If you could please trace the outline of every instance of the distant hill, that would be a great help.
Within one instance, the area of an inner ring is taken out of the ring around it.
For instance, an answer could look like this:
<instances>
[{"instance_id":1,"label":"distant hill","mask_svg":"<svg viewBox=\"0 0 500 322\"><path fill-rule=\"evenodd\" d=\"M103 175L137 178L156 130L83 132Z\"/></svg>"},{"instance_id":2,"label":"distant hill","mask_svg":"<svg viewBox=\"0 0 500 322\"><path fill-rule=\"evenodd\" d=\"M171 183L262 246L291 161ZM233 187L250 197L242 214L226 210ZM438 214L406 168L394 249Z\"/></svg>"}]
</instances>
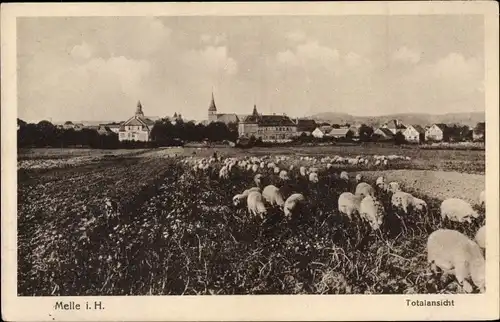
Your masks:
<instances>
[{"instance_id":1,"label":"distant hill","mask_svg":"<svg viewBox=\"0 0 500 322\"><path fill-rule=\"evenodd\" d=\"M380 116L355 116L344 113L327 112L323 113L319 113L309 117L317 121L327 122L336 124L351 123L349 124L364 123L373 126L379 126L390 120L396 119L400 120L403 124L417 124L423 126L435 123L442 123L451 124L456 123L465 125L474 126L479 122L485 122L485 112L479 112L457 113L452 113L437 115L432 114L414 113L393 114Z\"/></svg>"}]
</instances>

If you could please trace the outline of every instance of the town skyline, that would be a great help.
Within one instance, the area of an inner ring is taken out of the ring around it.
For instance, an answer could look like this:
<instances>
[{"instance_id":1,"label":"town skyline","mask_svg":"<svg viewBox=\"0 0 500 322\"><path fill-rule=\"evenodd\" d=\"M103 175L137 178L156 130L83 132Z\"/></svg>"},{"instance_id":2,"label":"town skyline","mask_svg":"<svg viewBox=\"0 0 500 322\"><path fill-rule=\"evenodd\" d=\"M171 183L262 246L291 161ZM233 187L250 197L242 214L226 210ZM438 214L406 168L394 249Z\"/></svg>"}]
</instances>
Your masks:
<instances>
[{"instance_id":1,"label":"town skyline","mask_svg":"<svg viewBox=\"0 0 500 322\"><path fill-rule=\"evenodd\" d=\"M306 117L323 112L344 113L355 116L379 116L405 113L442 114L453 112L484 112L484 63L482 18L475 16L393 16L289 17L191 17L21 18L18 22L18 117L26 121L52 119L55 123L70 120L124 120L131 115L138 100L142 102L146 115L162 117L180 113L187 119L204 120L213 90L219 111L223 113L250 114L255 103L263 114L285 114L296 117ZM344 36L347 30L350 34L349 40Z\"/></svg>"}]
</instances>

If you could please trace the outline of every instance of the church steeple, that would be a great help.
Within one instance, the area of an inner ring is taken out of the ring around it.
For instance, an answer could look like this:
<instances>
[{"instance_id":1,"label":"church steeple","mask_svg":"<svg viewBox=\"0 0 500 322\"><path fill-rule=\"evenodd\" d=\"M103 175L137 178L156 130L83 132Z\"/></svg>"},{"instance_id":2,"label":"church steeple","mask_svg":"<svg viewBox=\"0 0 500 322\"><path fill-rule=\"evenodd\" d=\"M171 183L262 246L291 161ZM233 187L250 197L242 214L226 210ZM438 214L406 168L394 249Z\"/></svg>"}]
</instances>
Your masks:
<instances>
[{"instance_id":1,"label":"church steeple","mask_svg":"<svg viewBox=\"0 0 500 322\"><path fill-rule=\"evenodd\" d=\"M258 116L258 112L257 111L255 103L254 106L252 114L254 116Z\"/></svg>"},{"instance_id":2,"label":"church steeple","mask_svg":"<svg viewBox=\"0 0 500 322\"><path fill-rule=\"evenodd\" d=\"M217 111L214 98L213 92L212 90L212 95L211 100L208 111L211 112L215 112Z\"/></svg>"},{"instance_id":3,"label":"church steeple","mask_svg":"<svg viewBox=\"0 0 500 322\"><path fill-rule=\"evenodd\" d=\"M144 117L144 114L142 110L142 105L140 101L140 99L137 104L137 108L135 114L135 116L142 117Z\"/></svg>"}]
</instances>

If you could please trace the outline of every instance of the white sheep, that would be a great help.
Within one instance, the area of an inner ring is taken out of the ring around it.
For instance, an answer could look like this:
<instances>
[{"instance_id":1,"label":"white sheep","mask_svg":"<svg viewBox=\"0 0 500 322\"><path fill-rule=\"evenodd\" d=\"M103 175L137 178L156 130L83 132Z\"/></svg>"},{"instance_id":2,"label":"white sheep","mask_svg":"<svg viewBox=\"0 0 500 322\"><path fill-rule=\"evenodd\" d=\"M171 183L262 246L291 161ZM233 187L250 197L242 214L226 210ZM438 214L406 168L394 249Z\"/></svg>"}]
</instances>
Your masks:
<instances>
[{"instance_id":1,"label":"white sheep","mask_svg":"<svg viewBox=\"0 0 500 322\"><path fill-rule=\"evenodd\" d=\"M375 166L379 166L381 163L381 161L380 160L376 160L375 162Z\"/></svg>"},{"instance_id":2,"label":"white sheep","mask_svg":"<svg viewBox=\"0 0 500 322\"><path fill-rule=\"evenodd\" d=\"M327 163L326 166L326 167L328 170L332 168L332 164L331 163Z\"/></svg>"},{"instance_id":3,"label":"white sheep","mask_svg":"<svg viewBox=\"0 0 500 322\"><path fill-rule=\"evenodd\" d=\"M274 167L274 170L273 170L275 174L281 173L280 172L280 168L278 167Z\"/></svg>"},{"instance_id":4,"label":"white sheep","mask_svg":"<svg viewBox=\"0 0 500 322\"><path fill-rule=\"evenodd\" d=\"M421 212L425 214L429 213L428 212L428 206L426 202L422 199L415 197L413 197L412 201L412 205L413 209Z\"/></svg>"},{"instance_id":5,"label":"white sheep","mask_svg":"<svg viewBox=\"0 0 500 322\"><path fill-rule=\"evenodd\" d=\"M260 186L262 183L262 178L263 178L262 174L256 174L254 177L254 181L257 186Z\"/></svg>"},{"instance_id":6,"label":"white sheep","mask_svg":"<svg viewBox=\"0 0 500 322\"><path fill-rule=\"evenodd\" d=\"M363 198L367 196L375 196L375 191L373 187L369 184L364 182L360 182L356 187L355 192L356 195L360 195Z\"/></svg>"},{"instance_id":7,"label":"white sheep","mask_svg":"<svg viewBox=\"0 0 500 322\"><path fill-rule=\"evenodd\" d=\"M294 164L290 165L289 170L290 171L292 171L294 169L294 165L292 165Z\"/></svg>"},{"instance_id":8,"label":"white sheep","mask_svg":"<svg viewBox=\"0 0 500 322\"><path fill-rule=\"evenodd\" d=\"M252 166L252 170L254 173L258 171L259 167L257 164L253 164Z\"/></svg>"},{"instance_id":9,"label":"white sheep","mask_svg":"<svg viewBox=\"0 0 500 322\"><path fill-rule=\"evenodd\" d=\"M219 178L224 179L228 179L229 177L229 171L227 167L225 166L224 166L220 169L219 174Z\"/></svg>"},{"instance_id":10,"label":"white sheep","mask_svg":"<svg viewBox=\"0 0 500 322\"><path fill-rule=\"evenodd\" d=\"M431 266L433 272L437 273L437 267L443 270L444 274L454 274L458 282L463 288L468 293L472 292L472 287L468 280L470 278L475 285L484 293L485 289L485 260L478 245L466 236L458 231L446 229L439 229L430 234L427 243L427 259Z\"/></svg>"},{"instance_id":11,"label":"white sheep","mask_svg":"<svg viewBox=\"0 0 500 322\"><path fill-rule=\"evenodd\" d=\"M484 205L485 207L485 198L486 198L485 194L485 190L484 190L480 192L479 199L479 205L483 207Z\"/></svg>"},{"instance_id":12,"label":"white sheep","mask_svg":"<svg viewBox=\"0 0 500 322\"><path fill-rule=\"evenodd\" d=\"M391 202L394 207L398 209L402 209L406 215L408 214L408 210L410 206L415 210L427 213L427 203L423 200L419 198L415 197L409 193L401 191L397 191L392 195Z\"/></svg>"},{"instance_id":13,"label":"white sheep","mask_svg":"<svg viewBox=\"0 0 500 322\"><path fill-rule=\"evenodd\" d=\"M381 202L372 196L368 195L361 200L359 214L362 219L368 222L373 230L379 230L383 222L385 215L385 210Z\"/></svg>"},{"instance_id":14,"label":"white sheep","mask_svg":"<svg viewBox=\"0 0 500 322\"><path fill-rule=\"evenodd\" d=\"M362 174L357 174L355 178L356 182L358 182L358 183L362 181L363 179L363 178Z\"/></svg>"},{"instance_id":15,"label":"white sheep","mask_svg":"<svg viewBox=\"0 0 500 322\"><path fill-rule=\"evenodd\" d=\"M289 178L288 174L286 170L281 170L279 174L279 178L282 180L289 180Z\"/></svg>"},{"instance_id":16,"label":"white sheep","mask_svg":"<svg viewBox=\"0 0 500 322\"><path fill-rule=\"evenodd\" d=\"M353 194L349 192L344 192L339 196L338 203L338 209L340 213L347 215L349 219L352 219L352 214L357 213L359 213L361 201L362 200L361 196L358 196Z\"/></svg>"},{"instance_id":17,"label":"white sheep","mask_svg":"<svg viewBox=\"0 0 500 322\"><path fill-rule=\"evenodd\" d=\"M400 186L398 182L394 182L394 181L389 183L389 191L393 193L398 192L396 191L401 191L401 190Z\"/></svg>"},{"instance_id":18,"label":"white sheep","mask_svg":"<svg viewBox=\"0 0 500 322\"><path fill-rule=\"evenodd\" d=\"M319 182L318 173L316 172L311 172L309 175L309 181L313 183L317 183Z\"/></svg>"},{"instance_id":19,"label":"white sheep","mask_svg":"<svg viewBox=\"0 0 500 322\"><path fill-rule=\"evenodd\" d=\"M342 179L346 181L350 180L349 179L349 176L347 172L346 171L342 171L340 175L340 179Z\"/></svg>"},{"instance_id":20,"label":"white sheep","mask_svg":"<svg viewBox=\"0 0 500 322\"><path fill-rule=\"evenodd\" d=\"M303 195L299 193L294 193L296 194L293 194L287 198L283 207L284 209L284 213L287 218L290 218L299 205L305 202L305 199Z\"/></svg>"},{"instance_id":21,"label":"white sheep","mask_svg":"<svg viewBox=\"0 0 500 322\"><path fill-rule=\"evenodd\" d=\"M388 165L388 161L389 160L385 159L384 158L383 163L386 167Z\"/></svg>"},{"instance_id":22,"label":"white sheep","mask_svg":"<svg viewBox=\"0 0 500 322\"><path fill-rule=\"evenodd\" d=\"M309 169L309 173L317 173L318 172L318 168L314 167L312 167Z\"/></svg>"},{"instance_id":23,"label":"white sheep","mask_svg":"<svg viewBox=\"0 0 500 322\"><path fill-rule=\"evenodd\" d=\"M240 205L242 201L247 199L248 195L252 192L258 192L262 191L257 187L253 187L244 191L240 194L235 195L233 198L233 204L236 206Z\"/></svg>"},{"instance_id":24,"label":"white sheep","mask_svg":"<svg viewBox=\"0 0 500 322\"><path fill-rule=\"evenodd\" d=\"M260 162L260 168L263 169L265 168L265 163L264 162Z\"/></svg>"},{"instance_id":25,"label":"white sheep","mask_svg":"<svg viewBox=\"0 0 500 322\"><path fill-rule=\"evenodd\" d=\"M301 176L305 176L307 175L306 172L306 168L303 166L301 166L299 170L299 171L301 175Z\"/></svg>"},{"instance_id":26,"label":"white sheep","mask_svg":"<svg viewBox=\"0 0 500 322\"><path fill-rule=\"evenodd\" d=\"M440 209L441 211L441 215L442 219L448 218L453 221L460 222L471 222L473 218L478 218L479 216L478 212L474 210L468 202L458 198L448 198L442 202Z\"/></svg>"},{"instance_id":27,"label":"white sheep","mask_svg":"<svg viewBox=\"0 0 500 322\"><path fill-rule=\"evenodd\" d=\"M248 194L247 201L247 206L249 213L255 216L259 216L263 219L263 216L267 211L265 206L263 202L263 197L261 193L256 191L253 191Z\"/></svg>"},{"instance_id":28,"label":"white sheep","mask_svg":"<svg viewBox=\"0 0 500 322\"><path fill-rule=\"evenodd\" d=\"M275 168L276 167L275 163L271 163L273 162L269 163L268 163L267 167L269 168L267 169Z\"/></svg>"},{"instance_id":29,"label":"white sheep","mask_svg":"<svg viewBox=\"0 0 500 322\"><path fill-rule=\"evenodd\" d=\"M383 185L385 182L385 181L384 177L380 176L376 179L376 185L379 186Z\"/></svg>"},{"instance_id":30,"label":"white sheep","mask_svg":"<svg viewBox=\"0 0 500 322\"><path fill-rule=\"evenodd\" d=\"M262 193L263 197L269 204L273 206L276 205L281 207L284 205L285 201L283 196L279 189L275 186L273 185L269 185L264 188Z\"/></svg>"},{"instance_id":31,"label":"white sheep","mask_svg":"<svg viewBox=\"0 0 500 322\"><path fill-rule=\"evenodd\" d=\"M486 235L485 237L486 232L486 228L483 224L482 228L481 226L476 233L475 238L476 243L482 248L485 249L486 239Z\"/></svg>"}]
</instances>

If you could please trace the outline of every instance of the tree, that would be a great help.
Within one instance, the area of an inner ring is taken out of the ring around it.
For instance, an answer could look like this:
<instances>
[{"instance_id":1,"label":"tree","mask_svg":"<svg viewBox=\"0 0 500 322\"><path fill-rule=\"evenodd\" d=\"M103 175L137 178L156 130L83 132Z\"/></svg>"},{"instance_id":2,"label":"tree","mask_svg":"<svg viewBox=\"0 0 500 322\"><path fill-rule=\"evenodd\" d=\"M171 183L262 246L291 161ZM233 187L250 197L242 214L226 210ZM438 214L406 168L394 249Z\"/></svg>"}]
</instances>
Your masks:
<instances>
[{"instance_id":1,"label":"tree","mask_svg":"<svg viewBox=\"0 0 500 322\"><path fill-rule=\"evenodd\" d=\"M479 138L479 140L484 141L485 139L485 122L481 122L477 123L473 130L475 134L475 136Z\"/></svg>"},{"instance_id":2,"label":"tree","mask_svg":"<svg viewBox=\"0 0 500 322\"><path fill-rule=\"evenodd\" d=\"M365 124L362 124L359 129L358 132L359 133L360 141L365 142L371 141L370 140L374 132L373 128Z\"/></svg>"},{"instance_id":3,"label":"tree","mask_svg":"<svg viewBox=\"0 0 500 322\"><path fill-rule=\"evenodd\" d=\"M352 130L348 130L345 136L346 140L348 141L352 141L354 136L354 132Z\"/></svg>"},{"instance_id":4,"label":"tree","mask_svg":"<svg viewBox=\"0 0 500 322\"><path fill-rule=\"evenodd\" d=\"M401 131L399 131L395 134L394 139L395 144L399 145L404 144L406 143L406 139L404 135L403 135Z\"/></svg>"}]
</instances>

